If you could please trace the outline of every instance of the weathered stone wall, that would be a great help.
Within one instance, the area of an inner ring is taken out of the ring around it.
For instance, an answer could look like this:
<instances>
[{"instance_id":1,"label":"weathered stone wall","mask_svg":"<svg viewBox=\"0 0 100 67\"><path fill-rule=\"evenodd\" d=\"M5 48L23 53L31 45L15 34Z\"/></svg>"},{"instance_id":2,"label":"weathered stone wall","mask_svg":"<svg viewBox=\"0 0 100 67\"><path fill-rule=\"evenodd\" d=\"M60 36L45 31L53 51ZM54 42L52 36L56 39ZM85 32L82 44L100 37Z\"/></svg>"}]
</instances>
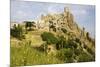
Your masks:
<instances>
[{"instance_id":1,"label":"weathered stone wall","mask_svg":"<svg viewBox=\"0 0 100 67\"><path fill-rule=\"evenodd\" d=\"M58 31L62 30L60 29L63 28L67 29L67 31L77 33L75 34L79 34L80 33L80 29L76 23L74 19L74 17L69 8L65 7L63 12L58 14L53 14L41 15L41 18L39 22L40 26L44 26L40 28L45 29L46 27L48 31L50 28L50 23L51 25L50 21L53 22L52 24L56 29Z\"/></svg>"}]
</instances>

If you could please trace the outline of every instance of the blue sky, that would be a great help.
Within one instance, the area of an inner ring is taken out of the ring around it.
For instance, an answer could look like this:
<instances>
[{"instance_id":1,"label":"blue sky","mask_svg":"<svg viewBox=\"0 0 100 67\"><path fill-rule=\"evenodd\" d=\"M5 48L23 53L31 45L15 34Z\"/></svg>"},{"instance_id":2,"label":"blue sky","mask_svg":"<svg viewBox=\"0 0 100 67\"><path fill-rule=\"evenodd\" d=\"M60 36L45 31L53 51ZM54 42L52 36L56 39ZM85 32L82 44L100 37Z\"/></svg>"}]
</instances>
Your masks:
<instances>
[{"instance_id":1,"label":"blue sky","mask_svg":"<svg viewBox=\"0 0 100 67\"><path fill-rule=\"evenodd\" d=\"M62 13L64 8L65 7L69 7L70 10L74 16L74 19L78 24L81 28L84 27L86 28L86 32L87 30L94 39L95 35L95 6L93 5L82 5L68 4L54 3L37 2L31 1L16 1L12 0L11 3L11 21L21 22L25 20L36 20L40 18L41 14L56 13Z\"/></svg>"}]
</instances>

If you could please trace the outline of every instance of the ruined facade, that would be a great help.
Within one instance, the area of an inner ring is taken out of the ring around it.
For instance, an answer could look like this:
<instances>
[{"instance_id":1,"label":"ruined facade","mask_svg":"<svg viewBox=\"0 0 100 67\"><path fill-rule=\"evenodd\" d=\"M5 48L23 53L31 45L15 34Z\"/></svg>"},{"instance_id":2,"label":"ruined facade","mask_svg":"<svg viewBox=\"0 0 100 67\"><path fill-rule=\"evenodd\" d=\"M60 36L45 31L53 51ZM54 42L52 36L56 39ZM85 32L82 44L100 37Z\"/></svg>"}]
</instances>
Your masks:
<instances>
[{"instance_id":1,"label":"ruined facade","mask_svg":"<svg viewBox=\"0 0 100 67\"><path fill-rule=\"evenodd\" d=\"M47 29L45 30L50 31L53 29L55 29L56 33L58 30L58 32L63 28L67 29L67 31L73 32L77 32L78 31L79 33L79 29L77 24L75 23L73 15L68 7L65 7L63 12L58 14L51 14L43 15L42 13L41 18L38 23L41 25L39 26L43 29Z\"/></svg>"}]
</instances>

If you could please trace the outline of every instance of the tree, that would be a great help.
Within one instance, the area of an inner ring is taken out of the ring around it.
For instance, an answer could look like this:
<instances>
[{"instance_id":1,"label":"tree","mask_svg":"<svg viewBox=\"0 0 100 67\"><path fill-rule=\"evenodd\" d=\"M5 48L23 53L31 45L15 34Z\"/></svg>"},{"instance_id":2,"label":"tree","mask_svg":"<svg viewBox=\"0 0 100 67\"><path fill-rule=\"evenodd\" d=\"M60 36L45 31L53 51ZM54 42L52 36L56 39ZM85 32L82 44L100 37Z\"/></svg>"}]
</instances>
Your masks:
<instances>
[{"instance_id":1,"label":"tree","mask_svg":"<svg viewBox=\"0 0 100 67\"><path fill-rule=\"evenodd\" d=\"M11 27L11 36L15 37L19 39L25 38L23 34L23 30L22 26L19 25L21 24L16 25L16 23L13 27L12 29Z\"/></svg>"},{"instance_id":2,"label":"tree","mask_svg":"<svg viewBox=\"0 0 100 67\"><path fill-rule=\"evenodd\" d=\"M93 40L90 36L88 31L86 34L86 38L91 42L93 43Z\"/></svg>"},{"instance_id":3,"label":"tree","mask_svg":"<svg viewBox=\"0 0 100 67\"><path fill-rule=\"evenodd\" d=\"M64 48L64 46L66 43L66 38L63 36L59 36L58 39L58 43L57 41L56 48L59 49Z\"/></svg>"},{"instance_id":4,"label":"tree","mask_svg":"<svg viewBox=\"0 0 100 67\"><path fill-rule=\"evenodd\" d=\"M78 45L79 43L80 45L80 40L76 38L74 41L74 39L70 39L66 40L66 38L62 35L63 36L58 36L58 41L56 45L56 48L59 49L66 48L70 48L74 49L75 48L76 49Z\"/></svg>"},{"instance_id":5,"label":"tree","mask_svg":"<svg viewBox=\"0 0 100 67\"><path fill-rule=\"evenodd\" d=\"M76 50L77 46L77 42L72 39L69 39L66 44L65 47L68 48L73 48L71 49L75 48Z\"/></svg>"},{"instance_id":6,"label":"tree","mask_svg":"<svg viewBox=\"0 0 100 67\"><path fill-rule=\"evenodd\" d=\"M34 26L35 22L27 21L25 21L26 25L25 23L26 32L27 30L31 31L32 30L32 26L36 27L35 26L35 24ZM27 29L28 28L30 29Z\"/></svg>"},{"instance_id":7,"label":"tree","mask_svg":"<svg viewBox=\"0 0 100 67\"><path fill-rule=\"evenodd\" d=\"M56 32L56 28L53 23L53 21L49 21L49 32L51 29L55 32Z\"/></svg>"},{"instance_id":8,"label":"tree","mask_svg":"<svg viewBox=\"0 0 100 67\"><path fill-rule=\"evenodd\" d=\"M42 40L47 42L47 44L56 44L58 41L56 37L55 37L53 33L48 32L44 32L41 34Z\"/></svg>"},{"instance_id":9,"label":"tree","mask_svg":"<svg viewBox=\"0 0 100 67\"><path fill-rule=\"evenodd\" d=\"M87 39L89 39L89 32L87 32L86 35Z\"/></svg>"}]
</instances>

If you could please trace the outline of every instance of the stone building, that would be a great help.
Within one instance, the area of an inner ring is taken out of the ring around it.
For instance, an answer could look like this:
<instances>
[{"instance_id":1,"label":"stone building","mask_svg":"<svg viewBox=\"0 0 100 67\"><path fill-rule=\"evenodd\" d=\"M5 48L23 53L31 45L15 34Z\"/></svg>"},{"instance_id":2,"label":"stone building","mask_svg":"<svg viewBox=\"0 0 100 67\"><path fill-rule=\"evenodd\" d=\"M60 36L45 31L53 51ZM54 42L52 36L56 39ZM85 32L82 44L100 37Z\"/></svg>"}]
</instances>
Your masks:
<instances>
[{"instance_id":1,"label":"stone building","mask_svg":"<svg viewBox=\"0 0 100 67\"><path fill-rule=\"evenodd\" d=\"M40 29L44 29L45 30L50 31L54 29L56 30L56 32L62 31L60 30L63 28L67 29L67 31L74 32L78 32L79 31L79 27L78 26L75 22L74 20L74 16L73 15L68 7L65 7L63 12L58 14L51 14L43 15L42 13L41 18L38 23L39 23L39 25Z\"/></svg>"}]
</instances>

